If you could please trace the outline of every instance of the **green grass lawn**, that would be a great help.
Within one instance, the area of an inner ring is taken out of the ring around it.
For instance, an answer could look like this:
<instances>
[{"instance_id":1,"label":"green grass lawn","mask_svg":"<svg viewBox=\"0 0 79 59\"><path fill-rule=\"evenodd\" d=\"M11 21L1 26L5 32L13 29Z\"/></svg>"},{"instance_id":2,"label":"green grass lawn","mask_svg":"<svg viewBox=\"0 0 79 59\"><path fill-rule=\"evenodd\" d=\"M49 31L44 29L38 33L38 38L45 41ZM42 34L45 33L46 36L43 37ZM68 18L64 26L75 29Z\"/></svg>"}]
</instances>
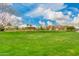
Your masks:
<instances>
[{"instance_id":1,"label":"green grass lawn","mask_svg":"<svg viewBox=\"0 0 79 59\"><path fill-rule=\"evenodd\" d=\"M28 56L26 55L31 56L61 56L59 55L64 56L69 55L67 56L73 55L77 55L75 56L79 55L79 33L75 32L61 32L49 31L51 32L47 31L48 32L44 31L40 31L38 32L0 32L0 53L1 57L3 55L9 56L7 55L11 56L9 55L14 56L14 55L17 56L15 55L20 56Z\"/></svg>"}]
</instances>

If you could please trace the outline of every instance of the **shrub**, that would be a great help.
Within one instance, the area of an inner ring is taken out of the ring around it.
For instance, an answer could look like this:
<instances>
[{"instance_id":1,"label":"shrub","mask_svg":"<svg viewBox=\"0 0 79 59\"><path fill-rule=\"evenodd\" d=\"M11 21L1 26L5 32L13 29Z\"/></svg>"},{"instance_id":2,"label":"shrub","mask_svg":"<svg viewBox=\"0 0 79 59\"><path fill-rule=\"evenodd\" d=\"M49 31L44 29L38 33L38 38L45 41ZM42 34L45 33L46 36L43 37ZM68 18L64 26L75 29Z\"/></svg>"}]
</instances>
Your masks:
<instances>
[{"instance_id":1,"label":"shrub","mask_svg":"<svg viewBox=\"0 0 79 59\"><path fill-rule=\"evenodd\" d=\"M2 25L0 25L0 31L4 31L4 26Z\"/></svg>"},{"instance_id":2,"label":"shrub","mask_svg":"<svg viewBox=\"0 0 79 59\"><path fill-rule=\"evenodd\" d=\"M74 26L67 26L66 29L68 31L75 31L75 30Z\"/></svg>"}]
</instances>

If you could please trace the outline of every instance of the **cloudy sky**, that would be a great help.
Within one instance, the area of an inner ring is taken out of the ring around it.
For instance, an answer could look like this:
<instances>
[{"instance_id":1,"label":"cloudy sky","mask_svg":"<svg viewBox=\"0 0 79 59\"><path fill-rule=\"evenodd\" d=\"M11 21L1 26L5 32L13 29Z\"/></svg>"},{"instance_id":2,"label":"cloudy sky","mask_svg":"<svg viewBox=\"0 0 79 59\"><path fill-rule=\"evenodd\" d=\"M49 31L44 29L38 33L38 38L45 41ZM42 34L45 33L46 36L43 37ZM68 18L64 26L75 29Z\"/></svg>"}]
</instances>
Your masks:
<instances>
[{"instance_id":1,"label":"cloudy sky","mask_svg":"<svg viewBox=\"0 0 79 59\"><path fill-rule=\"evenodd\" d=\"M12 3L6 4L0 3L0 13L7 12L12 15L16 15L15 16L20 18L21 19L22 19L23 24L32 24L37 26L41 24L44 25L72 25L79 26L79 4L77 3Z\"/></svg>"}]
</instances>

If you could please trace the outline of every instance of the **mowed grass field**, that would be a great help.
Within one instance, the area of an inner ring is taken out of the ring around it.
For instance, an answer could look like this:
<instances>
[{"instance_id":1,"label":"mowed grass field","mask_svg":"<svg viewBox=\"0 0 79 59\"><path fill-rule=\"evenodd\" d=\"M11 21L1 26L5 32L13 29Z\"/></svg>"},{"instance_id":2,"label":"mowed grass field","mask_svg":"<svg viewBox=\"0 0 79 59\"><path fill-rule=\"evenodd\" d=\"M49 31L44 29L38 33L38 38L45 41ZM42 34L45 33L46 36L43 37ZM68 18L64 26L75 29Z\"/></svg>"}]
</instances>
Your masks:
<instances>
[{"instance_id":1,"label":"mowed grass field","mask_svg":"<svg viewBox=\"0 0 79 59\"><path fill-rule=\"evenodd\" d=\"M79 55L79 33L75 32L62 32L48 31L36 31L38 32L33 31L31 32L0 32L0 55L3 56L74 56L72 55L76 56Z\"/></svg>"}]
</instances>

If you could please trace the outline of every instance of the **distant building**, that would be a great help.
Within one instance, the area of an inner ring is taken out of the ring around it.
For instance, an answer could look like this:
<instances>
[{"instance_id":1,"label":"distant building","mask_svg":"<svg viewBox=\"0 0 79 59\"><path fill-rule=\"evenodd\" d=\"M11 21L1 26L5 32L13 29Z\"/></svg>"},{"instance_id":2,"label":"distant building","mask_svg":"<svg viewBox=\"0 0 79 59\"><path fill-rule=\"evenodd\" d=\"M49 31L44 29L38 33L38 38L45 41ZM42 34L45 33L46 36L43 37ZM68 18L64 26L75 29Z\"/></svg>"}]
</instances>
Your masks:
<instances>
[{"instance_id":1,"label":"distant building","mask_svg":"<svg viewBox=\"0 0 79 59\"><path fill-rule=\"evenodd\" d=\"M66 29L65 28L65 27L60 25L58 26L54 26L54 30L59 31Z\"/></svg>"},{"instance_id":2,"label":"distant building","mask_svg":"<svg viewBox=\"0 0 79 59\"><path fill-rule=\"evenodd\" d=\"M60 25L56 26L48 25L47 28L47 30L54 30L58 31L65 30L65 27Z\"/></svg>"},{"instance_id":3,"label":"distant building","mask_svg":"<svg viewBox=\"0 0 79 59\"><path fill-rule=\"evenodd\" d=\"M21 30L24 30L29 31L36 30L36 26L34 25L27 25L26 24L19 26L20 31Z\"/></svg>"},{"instance_id":4,"label":"distant building","mask_svg":"<svg viewBox=\"0 0 79 59\"><path fill-rule=\"evenodd\" d=\"M3 28L6 30L4 31L12 31L16 30L16 27L12 26L7 26Z\"/></svg>"}]
</instances>

